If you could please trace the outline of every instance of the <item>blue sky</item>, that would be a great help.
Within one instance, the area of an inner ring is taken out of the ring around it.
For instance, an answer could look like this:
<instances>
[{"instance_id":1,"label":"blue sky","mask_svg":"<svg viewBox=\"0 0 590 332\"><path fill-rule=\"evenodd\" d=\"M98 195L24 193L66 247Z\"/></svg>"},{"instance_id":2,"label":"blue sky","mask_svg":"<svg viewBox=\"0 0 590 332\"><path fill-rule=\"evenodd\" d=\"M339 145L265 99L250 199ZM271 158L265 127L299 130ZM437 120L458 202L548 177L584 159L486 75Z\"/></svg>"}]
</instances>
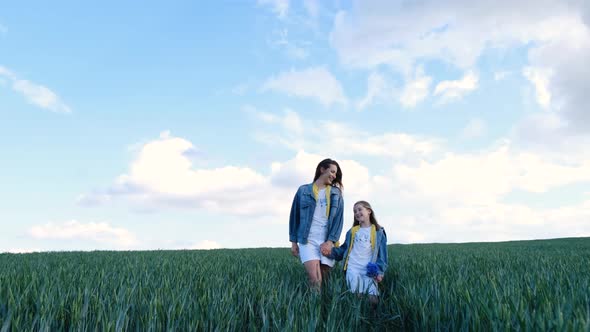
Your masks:
<instances>
[{"instance_id":1,"label":"blue sky","mask_svg":"<svg viewBox=\"0 0 590 332\"><path fill-rule=\"evenodd\" d=\"M390 243L494 241L590 235L590 151L590 113L584 98L590 81L590 7L583 1L483 1L467 6L465 1L315 1L263 0L253 1L194 2L190 1L82 4L72 1L9 3L0 4L0 120L2 163L0 198L0 251L20 252L49 250L227 248L288 246L288 211L297 186L311 181L316 164L326 156L338 160L343 168L345 191L345 229L352 224L352 204L359 199L371 201L379 221L386 227Z\"/></svg>"}]
</instances>

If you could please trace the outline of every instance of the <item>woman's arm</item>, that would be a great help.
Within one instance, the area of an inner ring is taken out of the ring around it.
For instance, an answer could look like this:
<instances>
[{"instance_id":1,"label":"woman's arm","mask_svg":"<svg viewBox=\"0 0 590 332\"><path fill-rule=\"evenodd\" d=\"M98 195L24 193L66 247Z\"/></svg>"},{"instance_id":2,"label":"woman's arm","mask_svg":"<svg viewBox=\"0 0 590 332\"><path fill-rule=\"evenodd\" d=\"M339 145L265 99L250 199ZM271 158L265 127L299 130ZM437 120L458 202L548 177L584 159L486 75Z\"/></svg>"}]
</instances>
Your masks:
<instances>
[{"instance_id":1,"label":"woman's arm","mask_svg":"<svg viewBox=\"0 0 590 332\"><path fill-rule=\"evenodd\" d=\"M343 223L343 216L344 204L343 199L340 193L338 202L338 206L331 224L330 225L329 232L327 240L331 241L335 244L339 239L342 231Z\"/></svg>"},{"instance_id":2,"label":"woman's arm","mask_svg":"<svg viewBox=\"0 0 590 332\"><path fill-rule=\"evenodd\" d=\"M293 200L290 214L289 225L289 238L290 242L297 242L297 232L299 227L300 219L300 208L299 204L300 198L300 190L299 188L295 195Z\"/></svg>"}]
</instances>

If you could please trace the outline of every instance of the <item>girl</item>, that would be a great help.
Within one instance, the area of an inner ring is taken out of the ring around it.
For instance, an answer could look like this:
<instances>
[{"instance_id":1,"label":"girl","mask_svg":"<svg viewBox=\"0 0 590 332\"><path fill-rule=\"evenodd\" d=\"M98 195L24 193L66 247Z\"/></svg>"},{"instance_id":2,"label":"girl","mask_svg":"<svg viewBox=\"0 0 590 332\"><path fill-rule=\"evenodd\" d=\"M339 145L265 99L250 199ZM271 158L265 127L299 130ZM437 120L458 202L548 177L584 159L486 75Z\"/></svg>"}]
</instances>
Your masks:
<instances>
[{"instance_id":1,"label":"girl","mask_svg":"<svg viewBox=\"0 0 590 332\"><path fill-rule=\"evenodd\" d=\"M289 237L291 244L291 251L294 256L299 256L305 268L311 286L317 289L321 287L322 279L327 277L328 272L334 264L334 260L322 256L322 252L328 254L341 235L343 220L343 200L341 191L342 187L342 172L337 162L331 159L325 159L317 165L315 175L312 183L300 186L293 200L289 223Z\"/></svg>"},{"instance_id":2,"label":"girl","mask_svg":"<svg viewBox=\"0 0 590 332\"><path fill-rule=\"evenodd\" d=\"M328 257L333 258L339 261L344 259L344 263L343 268L346 274L347 283L353 292L369 294L371 302L376 303L378 294L377 283L382 281L384 273L387 268L387 240L385 230L378 224L373 210L369 203L365 201L359 201L353 206L354 218L353 227L347 232L345 241L343 245L332 249Z\"/></svg>"}]
</instances>

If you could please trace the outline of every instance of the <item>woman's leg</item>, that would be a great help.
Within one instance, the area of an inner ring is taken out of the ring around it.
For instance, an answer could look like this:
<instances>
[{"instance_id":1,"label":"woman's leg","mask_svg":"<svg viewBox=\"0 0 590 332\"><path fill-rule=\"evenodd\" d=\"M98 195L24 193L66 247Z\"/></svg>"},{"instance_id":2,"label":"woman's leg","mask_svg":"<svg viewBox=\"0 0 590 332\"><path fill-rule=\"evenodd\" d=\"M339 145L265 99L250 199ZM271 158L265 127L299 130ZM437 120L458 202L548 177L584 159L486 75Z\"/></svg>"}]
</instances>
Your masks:
<instances>
[{"instance_id":1,"label":"woman's leg","mask_svg":"<svg viewBox=\"0 0 590 332\"><path fill-rule=\"evenodd\" d=\"M313 288L315 288L319 290L321 288L322 276L320 268L320 260L312 260L304 262L304 265L310 284Z\"/></svg>"}]
</instances>

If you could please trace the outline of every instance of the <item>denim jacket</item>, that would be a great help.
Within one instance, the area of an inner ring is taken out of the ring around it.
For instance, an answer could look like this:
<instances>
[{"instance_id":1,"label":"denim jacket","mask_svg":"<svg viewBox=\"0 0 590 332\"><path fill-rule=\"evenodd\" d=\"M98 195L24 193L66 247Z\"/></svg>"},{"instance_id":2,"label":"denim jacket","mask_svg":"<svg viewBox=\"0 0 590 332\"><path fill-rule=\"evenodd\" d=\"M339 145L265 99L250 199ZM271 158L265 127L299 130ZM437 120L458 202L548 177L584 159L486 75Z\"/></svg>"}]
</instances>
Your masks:
<instances>
[{"instance_id":1,"label":"denim jacket","mask_svg":"<svg viewBox=\"0 0 590 332\"><path fill-rule=\"evenodd\" d=\"M297 242L301 244L307 244L309 233L313 218L316 202L312 189L313 183L300 186L293 200L290 214L289 227L289 240L292 242ZM343 221L343 213L344 205L342 195L340 189L336 187L332 187L330 193L330 208L328 218L328 226L327 239L335 243L339 240L342 231Z\"/></svg>"},{"instance_id":2,"label":"denim jacket","mask_svg":"<svg viewBox=\"0 0 590 332\"><path fill-rule=\"evenodd\" d=\"M387 239L385 231L383 227L378 230L374 230L375 233L371 235L373 247L372 254L372 259L371 261L376 263L378 267L380 275L383 275L388 266ZM346 234L345 242L339 247L334 247L331 253L328 257L339 261L345 258L345 262L343 266L343 270L346 271L350 252L353 246L354 236L360 227L358 226L353 226Z\"/></svg>"}]
</instances>

